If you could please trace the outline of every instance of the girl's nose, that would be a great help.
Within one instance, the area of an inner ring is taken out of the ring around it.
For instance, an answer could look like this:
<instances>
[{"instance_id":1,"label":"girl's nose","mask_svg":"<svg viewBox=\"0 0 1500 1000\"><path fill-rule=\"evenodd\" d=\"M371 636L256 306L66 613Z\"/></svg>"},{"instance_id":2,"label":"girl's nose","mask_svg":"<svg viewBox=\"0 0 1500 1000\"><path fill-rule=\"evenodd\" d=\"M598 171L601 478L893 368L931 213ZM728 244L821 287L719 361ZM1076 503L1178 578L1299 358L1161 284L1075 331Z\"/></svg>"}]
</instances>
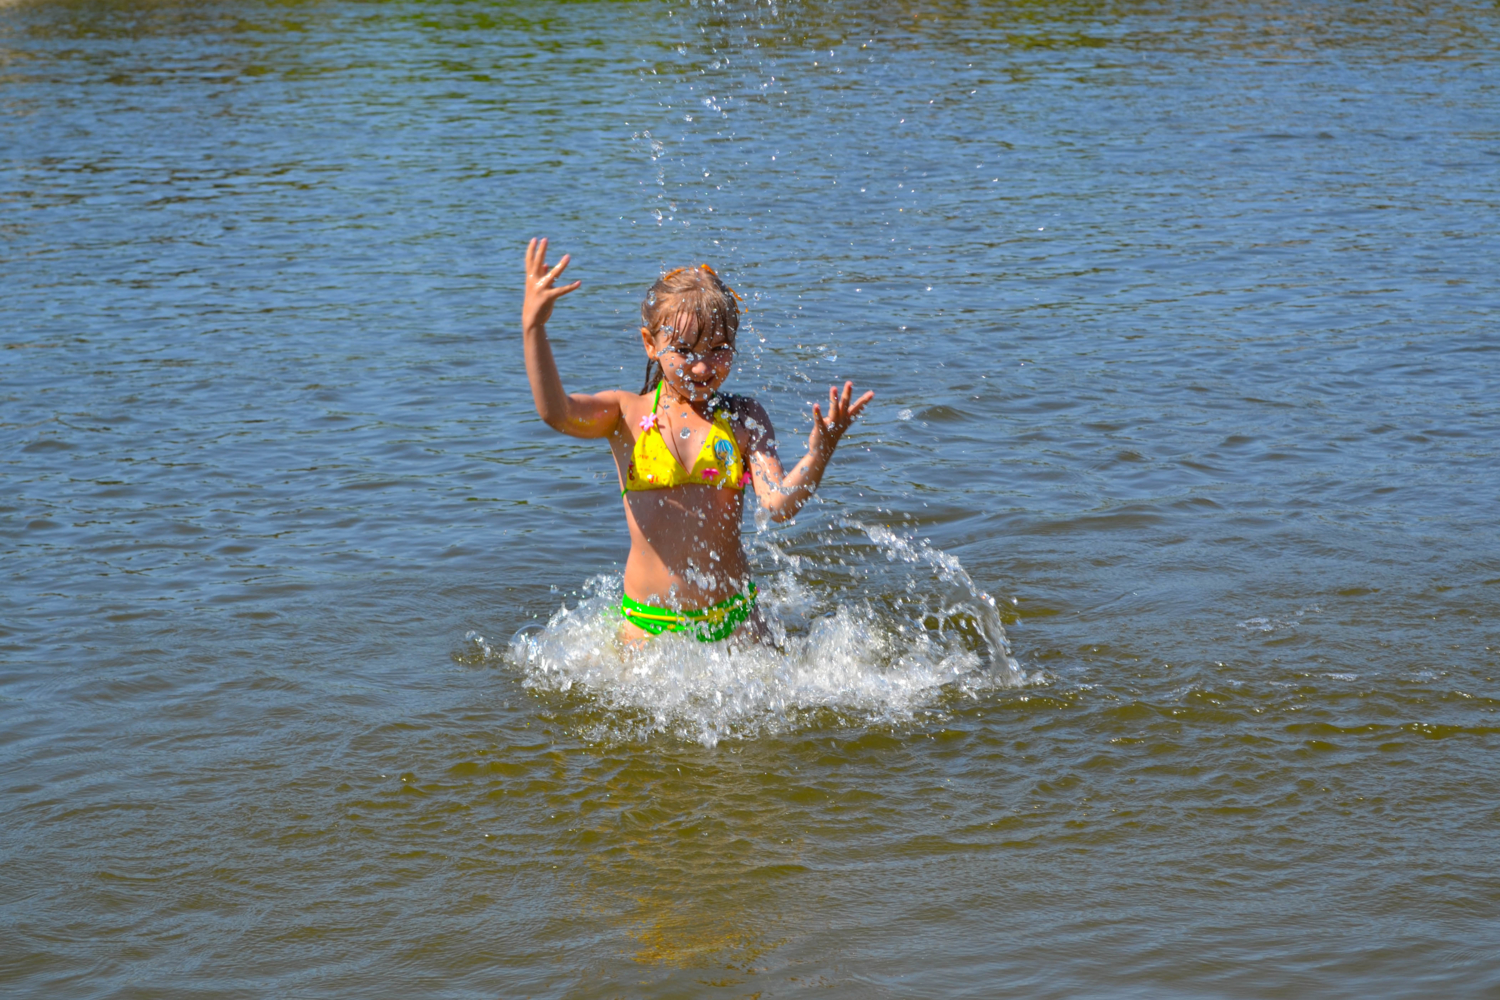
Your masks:
<instances>
[{"instance_id":1,"label":"girl's nose","mask_svg":"<svg viewBox=\"0 0 1500 1000\"><path fill-rule=\"evenodd\" d=\"M706 359L700 358L692 364L690 371L696 377L701 377L706 375L710 372L711 368Z\"/></svg>"}]
</instances>

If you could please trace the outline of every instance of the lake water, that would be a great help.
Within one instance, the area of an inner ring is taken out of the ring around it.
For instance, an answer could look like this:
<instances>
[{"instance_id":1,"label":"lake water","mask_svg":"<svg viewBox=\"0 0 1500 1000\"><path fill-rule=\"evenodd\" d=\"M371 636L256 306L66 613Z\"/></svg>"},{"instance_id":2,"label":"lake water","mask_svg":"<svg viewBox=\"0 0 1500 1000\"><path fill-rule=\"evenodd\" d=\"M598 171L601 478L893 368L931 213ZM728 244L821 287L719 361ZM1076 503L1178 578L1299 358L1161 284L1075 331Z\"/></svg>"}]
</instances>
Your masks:
<instances>
[{"instance_id":1,"label":"lake water","mask_svg":"<svg viewBox=\"0 0 1500 1000\"><path fill-rule=\"evenodd\" d=\"M1492 3L1089 2L967 3L8 2L0 14L0 985L13 997L1480 997L1500 994L1500 391L1500 9ZM522 248L531 235L549 235L584 283L550 325L569 388L634 387L643 374L635 311L660 269L708 261L747 299L734 389L759 395L794 453L820 391L846 377L879 393L797 523L745 533L784 650L731 655L668 641L621 660L599 609L616 592L627 541L608 449L546 432L522 375L518 322Z\"/></svg>"}]
</instances>

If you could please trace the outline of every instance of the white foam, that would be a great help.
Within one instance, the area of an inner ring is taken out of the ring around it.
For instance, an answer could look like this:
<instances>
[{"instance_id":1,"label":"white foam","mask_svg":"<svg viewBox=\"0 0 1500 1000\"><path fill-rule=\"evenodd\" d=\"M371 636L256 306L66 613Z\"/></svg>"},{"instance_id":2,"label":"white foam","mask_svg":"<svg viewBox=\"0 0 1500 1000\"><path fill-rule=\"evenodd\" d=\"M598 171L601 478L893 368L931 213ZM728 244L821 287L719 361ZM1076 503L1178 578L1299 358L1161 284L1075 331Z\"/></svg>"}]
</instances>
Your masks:
<instances>
[{"instance_id":1,"label":"white foam","mask_svg":"<svg viewBox=\"0 0 1500 1000\"><path fill-rule=\"evenodd\" d=\"M704 643L676 633L657 637L636 650L618 643L620 578L599 576L587 582L583 601L554 613L545 628L524 628L498 656L522 674L523 683L534 691L582 695L604 713L580 713L590 737L617 741L664 733L712 745L727 737L747 737L811 725L900 723L941 705L942 700L1024 683L1027 678L1013 658L993 600L978 589L955 557L885 528L845 522L838 529L865 535L897 570L895 581L888 571L868 595L831 592L807 582L809 556L786 555L769 536L758 536L759 561L781 570L763 581L758 603L777 640L777 646ZM870 563L868 546L851 546L847 537L815 551L847 567L851 557ZM485 657L497 655L483 638L469 635Z\"/></svg>"}]
</instances>

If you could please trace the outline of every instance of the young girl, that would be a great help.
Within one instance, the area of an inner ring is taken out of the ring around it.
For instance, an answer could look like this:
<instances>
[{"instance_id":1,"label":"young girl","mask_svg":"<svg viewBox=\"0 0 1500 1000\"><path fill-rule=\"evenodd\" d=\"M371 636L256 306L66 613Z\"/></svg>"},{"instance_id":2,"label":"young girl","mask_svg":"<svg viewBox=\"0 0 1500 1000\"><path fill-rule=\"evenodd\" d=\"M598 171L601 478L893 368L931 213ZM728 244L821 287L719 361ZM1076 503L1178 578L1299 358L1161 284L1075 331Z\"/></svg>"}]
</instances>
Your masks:
<instances>
[{"instance_id":1,"label":"young girl","mask_svg":"<svg viewBox=\"0 0 1500 1000\"><path fill-rule=\"evenodd\" d=\"M624 575L622 640L635 644L664 631L688 631L704 642L760 631L754 590L740 538L745 486L753 484L757 499L775 521L791 519L816 489L839 439L875 393L867 392L851 405L852 381L830 392L827 418L815 404L807 454L788 472L782 472L770 418L755 399L718 393L732 369L739 316L735 295L707 265L668 272L651 287L642 306L641 338L649 364L641 394L616 389L587 395L564 391L544 328L557 300L581 286L581 281L559 286L553 284L569 263L567 254L550 270L546 262L547 240L531 240L526 254L526 287L522 314L525 362L537 411L547 426L574 437L609 439L618 471L631 545Z\"/></svg>"}]
</instances>

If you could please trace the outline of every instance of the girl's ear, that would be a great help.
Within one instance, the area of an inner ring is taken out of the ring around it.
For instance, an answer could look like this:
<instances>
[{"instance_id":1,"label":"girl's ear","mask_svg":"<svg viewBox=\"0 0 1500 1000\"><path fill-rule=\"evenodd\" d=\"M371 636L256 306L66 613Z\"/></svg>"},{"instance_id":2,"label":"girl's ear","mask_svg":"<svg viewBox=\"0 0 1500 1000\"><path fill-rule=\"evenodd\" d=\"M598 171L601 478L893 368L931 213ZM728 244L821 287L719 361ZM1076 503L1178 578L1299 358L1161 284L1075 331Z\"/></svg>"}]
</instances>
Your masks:
<instances>
[{"instance_id":1,"label":"girl's ear","mask_svg":"<svg viewBox=\"0 0 1500 1000\"><path fill-rule=\"evenodd\" d=\"M640 330L645 351L650 359L654 361L657 360L657 352L655 344L655 339L649 328L642 326Z\"/></svg>"}]
</instances>

